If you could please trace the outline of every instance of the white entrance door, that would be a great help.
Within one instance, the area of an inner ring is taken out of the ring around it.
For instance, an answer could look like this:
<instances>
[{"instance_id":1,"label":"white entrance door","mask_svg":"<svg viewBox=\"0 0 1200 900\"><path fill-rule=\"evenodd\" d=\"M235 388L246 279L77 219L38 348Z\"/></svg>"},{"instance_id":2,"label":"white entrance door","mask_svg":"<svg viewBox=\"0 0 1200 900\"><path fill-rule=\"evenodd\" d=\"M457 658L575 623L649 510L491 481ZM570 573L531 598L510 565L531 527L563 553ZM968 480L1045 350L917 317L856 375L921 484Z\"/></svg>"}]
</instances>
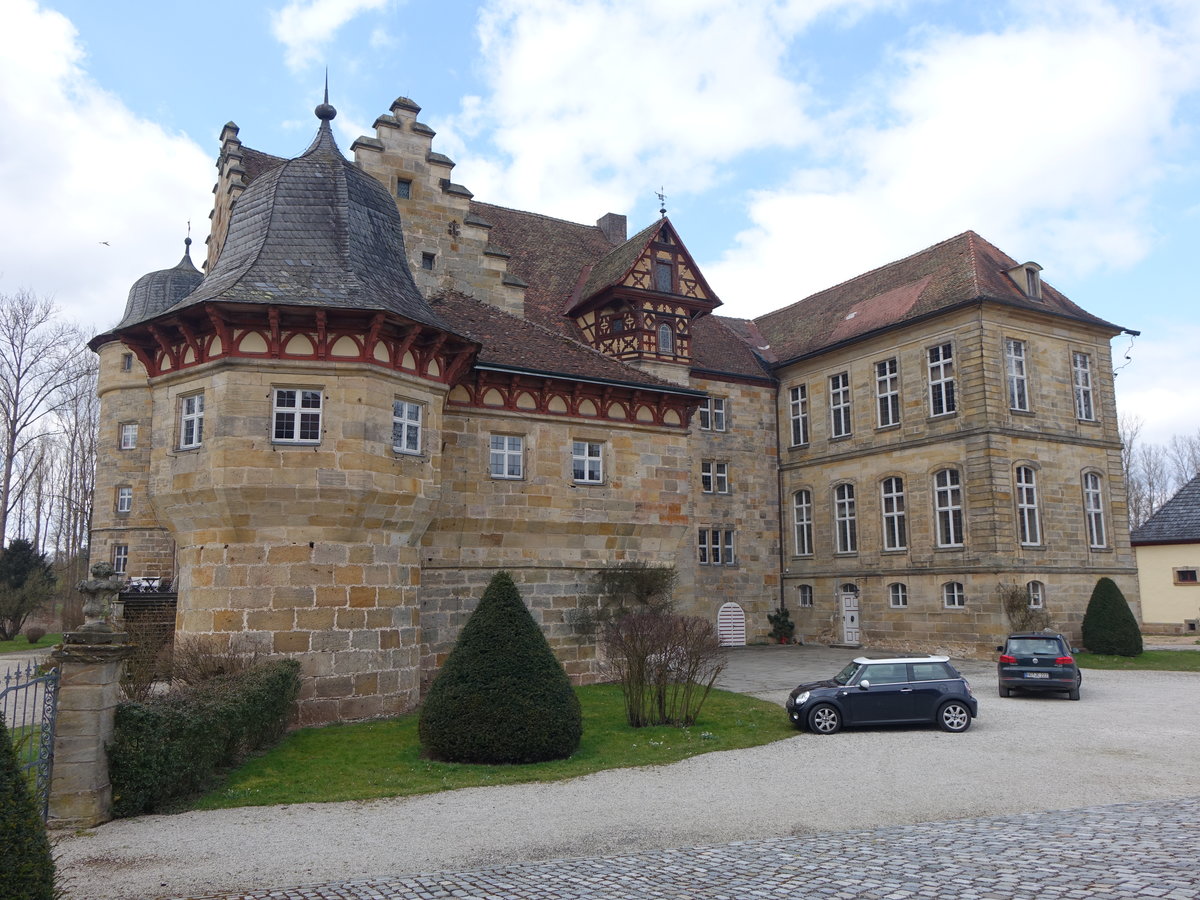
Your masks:
<instances>
[{"instance_id":1,"label":"white entrance door","mask_svg":"<svg viewBox=\"0 0 1200 900\"><path fill-rule=\"evenodd\" d=\"M860 643L859 596L857 588L850 584L844 584L840 592L840 602L842 617L842 639L845 644L856 644Z\"/></svg>"},{"instance_id":2,"label":"white entrance door","mask_svg":"<svg viewBox=\"0 0 1200 900\"><path fill-rule=\"evenodd\" d=\"M746 628L744 611L737 603L729 602L722 605L719 610L717 627L719 643L722 646L742 646L746 644Z\"/></svg>"}]
</instances>

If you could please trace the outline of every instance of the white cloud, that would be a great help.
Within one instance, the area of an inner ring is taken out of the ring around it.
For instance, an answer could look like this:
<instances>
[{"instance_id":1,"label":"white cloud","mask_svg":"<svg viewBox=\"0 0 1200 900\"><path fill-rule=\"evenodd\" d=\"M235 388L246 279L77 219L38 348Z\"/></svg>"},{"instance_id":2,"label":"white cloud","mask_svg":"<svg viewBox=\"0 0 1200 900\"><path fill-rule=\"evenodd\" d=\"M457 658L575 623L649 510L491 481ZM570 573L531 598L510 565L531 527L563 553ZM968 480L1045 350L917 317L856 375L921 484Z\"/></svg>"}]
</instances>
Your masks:
<instances>
[{"instance_id":1,"label":"white cloud","mask_svg":"<svg viewBox=\"0 0 1200 900\"><path fill-rule=\"evenodd\" d=\"M11 292L23 288L53 298L70 318L100 329L114 325L122 313L128 289L151 260L166 269L181 258L187 220L192 220L196 264L203 262L214 172L212 157L187 138L139 118L87 76L84 52L73 24L61 14L39 8L33 0L0 0L0 13L5 23L5 52L0 55L0 117L8 137L0 145L0 257L0 291Z\"/></svg>"},{"instance_id":2,"label":"white cloud","mask_svg":"<svg viewBox=\"0 0 1200 900\"><path fill-rule=\"evenodd\" d=\"M335 36L339 29L362 13L386 8L390 0L292 0L283 7L271 13L271 33L285 46L287 66L294 71L300 71L320 58L322 50ZM372 43L377 35L372 33Z\"/></svg>"},{"instance_id":3,"label":"white cloud","mask_svg":"<svg viewBox=\"0 0 1200 900\"><path fill-rule=\"evenodd\" d=\"M800 297L970 228L1017 254L1035 252L1060 271L1075 275L1131 265L1146 256L1154 235L1145 213L1149 192L1164 171L1164 154L1175 138L1177 103L1200 84L1200 31L1186 18L1163 28L1151 20L1118 15L1105 3L1074 5L1070 18L1037 16L996 33L921 32L875 84L875 106L884 112L845 128L837 117L823 138L837 162L822 169L799 168L788 184L759 191L750 198L749 213L754 224L706 275L726 301L740 297L738 314L749 315Z\"/></svg>"}]
</instances>

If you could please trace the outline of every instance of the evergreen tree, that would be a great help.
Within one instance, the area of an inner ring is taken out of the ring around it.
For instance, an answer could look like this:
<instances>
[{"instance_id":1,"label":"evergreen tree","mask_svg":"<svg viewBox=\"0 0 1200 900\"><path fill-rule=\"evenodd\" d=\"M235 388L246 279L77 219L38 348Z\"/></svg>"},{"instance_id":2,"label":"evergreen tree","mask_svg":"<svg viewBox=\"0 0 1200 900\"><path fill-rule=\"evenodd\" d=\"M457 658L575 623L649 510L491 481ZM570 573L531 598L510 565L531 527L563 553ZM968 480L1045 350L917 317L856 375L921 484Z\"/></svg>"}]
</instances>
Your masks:
<instances>
[{"instance_id":1,"label":"evergreen tree","mask_svg":"<svg viewBox=\"0 0 1200 900\"><path fill-rule=\"evenodd\" d=\"M479 603L462 630L456 644L431 687L420 714L419 735L426 752L433 758L447 761L479 763L525 763L569 757L578 747L582 732L581 707L562 664L557 660L507 571L495 574Z\"/></svg>"},{"instance_id":2,"label":"evergreen tree","mask_svg":"<svg viewBox=\"0 0 1200 900\"><path fill-rule=\"evenodd\" d=\"M56 896L54 863L45 827L36 804L30 795L6 726L0 716L0 898L20 898L24 900L53 900Z\"/></svg>"},{"instance_id":3,"label":"evergreen tree","mask_svg":"<svg viewBox=\"0 0 1200 900\"><path fill-rule=\"evenodd\" d=\"M1098 581L1092 593L1082 624L1082 638L1084 646L1092 653L1133 657L1143 653L1143 643L1139 627L1126 599L1116 583L1105 576Z\"/></svg>"},{"instance_id":4,"label":"evergreen tree","mask_svg":"<svg viewBox=\"0 0 1200 900\"><path fill-rule=\"evenodd\" d=\"M12 540L6 548L0 550L0 640L11 640L19 634L28 616L44 604L52 595L54 578L51 565L46 561L45 554L38 553L31 542L22 538Z\"/></svg>"}]
</instances>

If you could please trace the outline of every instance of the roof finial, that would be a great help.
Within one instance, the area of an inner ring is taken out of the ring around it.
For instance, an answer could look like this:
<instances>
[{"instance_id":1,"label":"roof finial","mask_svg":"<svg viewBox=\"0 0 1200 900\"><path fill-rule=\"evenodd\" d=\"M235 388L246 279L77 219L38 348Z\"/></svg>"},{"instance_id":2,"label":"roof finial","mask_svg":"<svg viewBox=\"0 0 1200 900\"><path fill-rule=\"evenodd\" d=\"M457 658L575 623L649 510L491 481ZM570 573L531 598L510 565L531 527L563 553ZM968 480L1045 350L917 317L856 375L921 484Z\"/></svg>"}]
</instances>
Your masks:
<instances>
[{"instance_id":1,"label":"roof finial","mask_svg":"<svg viewBox=\"0 0 1200 900\"><path fill-rule=\"evenodd\" d=\"M660 187L660 191L655 193L660 203L660 216L665 219L667 212L665 201L666 197L665 192L665 187Z\"/></svg>"},{"instance_id":2,"label":"roof finial","mask_svg":"<svg viewBox=\"0 0 1200 900\"><path fill-rule=\"evenodd\" d=\"M185 256L190 256L190 248L192 241L190 234L191 229L190 218L187 222L187 235L185 238Z\"/></svg>"},{"instance_id":3,"label":"roof finial","mask_svg":"<svg viewBox=\"0 0 1200 900\"><path fill-rule=\"evenodd\" d=\"M324 97L323 102L315 108L316 117L325 122L331 121L336 115L336 109L328 103L328 69L326 68L325 78Z\"/></svg>"}]
</instances>

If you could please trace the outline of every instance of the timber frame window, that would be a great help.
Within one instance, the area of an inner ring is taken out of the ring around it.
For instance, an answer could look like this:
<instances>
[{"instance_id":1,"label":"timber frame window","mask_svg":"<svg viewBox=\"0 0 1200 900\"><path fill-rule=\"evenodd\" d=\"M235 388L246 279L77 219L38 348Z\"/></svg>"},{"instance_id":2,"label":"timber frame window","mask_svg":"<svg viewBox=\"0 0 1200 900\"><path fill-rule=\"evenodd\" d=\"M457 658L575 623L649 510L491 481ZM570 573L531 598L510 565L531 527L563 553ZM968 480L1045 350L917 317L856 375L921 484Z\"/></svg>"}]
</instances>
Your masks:
<instances>
[{"instance_id":1,"label":"timber frame window","mask_svg":"<svg viewBox=\"0 0 1200 900\"><path fill-rule=\"evenodd\" d=\"M1019 543L1023 546L1037 546L1041 544L1040 523L1036 483L1036 474L1034 468L1027 466L1017 466L1015 474Z\"/></svg>"},{"instance_id":2,"label":"timber frame window","mask_svg":"<svg viewBox=\"0 0 1200 900\"><path fill-rule=\"evenodd\" d=\"M906 520L906 504L903 478L893 476L884 479L881 483L881 495L883 534L883 550L888 551L897 551L907 549Z\"/></svg>"},{"instance_id":3,"label":"timber frame window","mask_svg":"<svg viewBox=\"0 0 1200 900\"><path fill-rule=\"evenodd\" d=\"M966 603L966 598L964 588L962 584L958 582L948 582L943 584L942 589L943 603L945 608L964 608Z\"/></svg>"},{"instance_id":4,"label":"timber frame window","mask_svg":"<svg viewBox=\"0 0 1200 900\"><path fill-rule=\"evenodd\" d=\"M491 434L489 440L489 464L490 476L494 479L519 480L524 477L523 463L524 445L524 437L517 435Z\"/></svg>"},{"instance_id":5,"label":"timber frame window","mask_svg":"<svg viewBox=\"0 0 1200 900\"><path fill-rule=\"evenodd\" d=\"M138 427L137 423L123 423L120 425L119 438L119 446L121 450L133 449L137 448Z\"/></svg>"},{"instance_id":6,"label":"timber frame window","mask_svg":"<svg viewBox=\"0 0 1200 900\"><path fill-rule=\"evenodd\" d=\"M393 400L392 432L392 444L394 452L409 455L419 455L422 451L422 426L423 412L422 405L403 400Z\"/></svg>"},{"instance_id":7,"label":"timber frame window","mask_svg":"<svg viewBox=\"0 0 1200 900\"><path fill-rule=\"evenodd\" d=\"M659 324L657 331L658 353L673 355L675 351L674 332L670 324L664 322Z\"/></svg>"},{"instance_id":8,"label":"timber frame window","mask_svg":"<svg viewBox=\"0 0 1200 900\"><path fill-rule=\"evenodd\" d=\"M580 441L572 441L572 477L574 482L580 484L603 484L603 446L602 442Z\"/></svg>"},{"instance_id":9,"label":"timber frame window","mask_svg":"<svg viewBox=\"0 0 1200 900\"><path fill-rule=\"evenodd\" d=\"M701 565L726 566L736 566L736 558L734 552L734 530L717 528L701 528L698 532L698 560Z\"/></svg>"},{"instance_id":10,"label":"timber frame window","mask_svg":"<svg viewBox=\"0 0 1200 900\"><path fill-rule=\"evenodd\" d=\"M193 449L200 446L203 440L203 432L205 404L203 393L197 393L180 398L180 416L179 449Z\"/></svg>"},{"instance_id":11,"label":"timber frame window","mask_svg":"<svg viewBox=\"0 0 1200 900\"><path fill-rule=\"evenodd\" d=\"M900 406L898 360L893 357L875 363L875 374L877 405L877 424L881 429L900 425Z\"/></svg>"},{"instance_id":12,"label":"timber frame window","mask_svg":"<svg viewBox=\"0 0 1200 900\"><path fill-rule=\"evenodd\" d=\"M1083 477L1083 485L1084 507L1089 545L1091 549L1103 549L1107 547L1107 538L1104 517L1104 507L1103 486L1101 476L1093 472L1086 472Z\"/></svg>"},{"instance_id":13,"label":"timber frame window","mask_svg":"<svg viewBox=\"0 0 1200 900\"><path fill-rule=\"evenodd\" d=\"M848 372L842 372L829 377L830 437L837 438L850 436L852 432L851 405L851 393Z\"/></svg>"},{"instance_id":14,"label":"timber frame window","mask_svg":"<svg viewBox=\"0 0 1200 900\"><path fill-rule=\"evenodd\" d=\"M272 408L273 416L272 440L276 443L315 444L321 442L323 395L320 389L274 388L272 392L273 402Z\"/></svg>"},{"instance_id":15,"label":"timber frame window","mask_svg":"<svg viewBox=\"0 0 1200 900\"><path fill-rule=\"evenodd\" d=\"M699 425L700 430L722 432L726 431L726 410L724 398L709 397L698 407Z\"/></svg>"},{"instance_id":16,"label":"timber frame window","mask_svg":"<svg viewBox=\"0 0 1200 900\"><path fill-rule=\"evenodd\" d=\"M803 489L796 491L793 496L794 540L795 556L813 556L813 509L812 494L810 490Z\"/></svg>"},{"instance_id":17,"label":"timber frame window","mask_svg":"<svg viewBox=\"0 0 1200 900\"><path fill-rule=\"evenodd\" d=\"M1010 410L1022 412L1030 412L1026 364L1026 345L1024 341L1013 339L1005 339L1005 358L1009 406Z\"/></svg>"},{"instance_id":18,"label":"timber frame window","mask_svg":"<svg viewBox=\"0 0 1200 900\"><path fill-rule=\"evenodd\" d=\"M900 609L908 607L908 590L906 584L897 582L888 585L889 603L889 607Z\"/></svg>"},{"instance_id":19,"label":"timber frame window","mask_svg":"<svg viewBox=\"0 0 1200 900\"><path fill-rule=\"evenodd\" d=\"M853 484L843 483L834 488L835 522L835 551L840 554L857 553L857 524L855 490Z\"/></svg>"},{"instance_id":20,"label":"timber frame window","mask_svg":"<svg viewBox=\"0 0 1200 900\"><path fill-rule=\"evenodd\" d=\"M727 462L708 460L701 460L701 472L702 492L708 493L729 494L728 466Z\"/></svg>"},{"instance_id":21,"label":"timber frame window","mask_svg":"<svg viewBox=\"0 0 1200 900\"><path fill-rule=\"evenodd\" d=\"M1076 417L1082 421L1095 421L1096 417L1095 413L1090 355L1082 352L1072 352L1072 377Z\"/></svg>"},{"instance_id":22,"label":"timber frame window","mask_svg":"<svg viewBox=\"0 0 1200 900\"><path fill-rule=\"evenodd\" d=\"M930 415L935 416L947 415L956 411L956 398L953 345L950 341L928 348L928 373L930 408Z\"/></svg>"},{"instance_id":23,"label":"timber frame window","mask_svg":"<svg viewBox=\"0 0 1200 900\"><path fill-rule=\"evenodd\" d=\"M792 446L800 446L809 444L809 415L807 385L800 385L789 390L789 412Z\"/></svg>"},{"instance_id":24,"label":"timber frame window","mask_svg":"<svg viewBox=\"0 0 1200 900\"><path fill-rule=\"evenodd\" d=\"M962 547L964 542L963 525L963 497L960 474L957 469L948 468L935 472L935 507L937 526L937 546L943 548Z\"/></svg>"}]
</instances>

